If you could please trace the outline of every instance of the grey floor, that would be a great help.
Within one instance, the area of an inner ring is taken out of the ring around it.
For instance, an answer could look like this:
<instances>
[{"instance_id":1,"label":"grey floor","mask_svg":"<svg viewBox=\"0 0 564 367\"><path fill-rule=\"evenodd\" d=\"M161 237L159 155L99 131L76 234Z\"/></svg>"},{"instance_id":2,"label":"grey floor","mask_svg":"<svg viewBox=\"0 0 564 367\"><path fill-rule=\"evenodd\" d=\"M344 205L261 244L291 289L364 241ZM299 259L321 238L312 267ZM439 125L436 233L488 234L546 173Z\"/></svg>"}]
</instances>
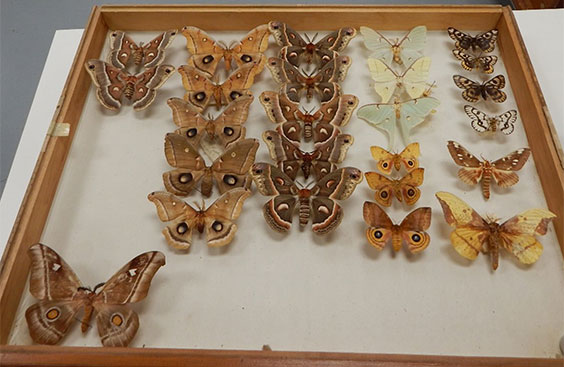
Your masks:
<instances>
[{"instance_id":1,"label":"grey floor","mask_svg":"<svg viewBox=\"0 0 564 367\"><path fill-rule=\"evenodd\" d=\"M2 194L33 98L54 33L58 29L68 29L83 28L88 18L92 6L110 3L90 0L0 0L0 195ZM427 3L438 4L509 4L509 0L463 0L459 1L447 0L420 1L414 0L395 1L390 0L355 0L350 3L361 4L423 4ZM274 4L278 3L295 4L323 4L348 3L348 1L318 0L285 1L267 0L251 0L235 1L223 0L214 3L233 4ZM123 0L110 2L117 4L146 3L164 3L202 4L207 1L143 0ZM44 118L51 119L51 115Z\"/></svg>"}]
</instances>

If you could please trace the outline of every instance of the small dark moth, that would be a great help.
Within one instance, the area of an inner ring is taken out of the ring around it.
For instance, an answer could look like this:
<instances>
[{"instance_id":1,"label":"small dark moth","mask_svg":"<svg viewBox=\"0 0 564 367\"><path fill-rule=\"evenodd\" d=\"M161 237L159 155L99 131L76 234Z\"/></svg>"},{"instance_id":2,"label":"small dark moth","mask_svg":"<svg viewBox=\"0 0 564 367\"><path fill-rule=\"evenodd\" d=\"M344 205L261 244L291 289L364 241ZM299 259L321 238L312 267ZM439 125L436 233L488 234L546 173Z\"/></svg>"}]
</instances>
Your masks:
<instances>
[{"instance_id":1,"label":"small dark moth","mask_svg":"<svg viewBox=\"0 0 564 367\"><path fill-rule=\"evenodd\" d=\"M498 34L498 30L494 29L481 33L476 36L472 36L456 29L452 27L448 27L448 33L450 38L456 41L455 46L458 49L464 51L471 49L474 53L479 49L480 51L488 53L494 50Z\"/></svg>"},{"instance_id":2,"label":"small dark moth","mask_svg":"<svg viewBox=\"0 0 564 367\"><path fill-rule=\"evenodd\" d=\"M477 102L481 98L486 101L489 97L495 102L499 103L504 102L507 98L507 94L500 89L505 88L505 79L503 75L498 75L491 79L481 84L460 75L454 75L453 80L457 87L464 89L462 93L462 97L469 102Z\"/></svg>"}]
</instances>

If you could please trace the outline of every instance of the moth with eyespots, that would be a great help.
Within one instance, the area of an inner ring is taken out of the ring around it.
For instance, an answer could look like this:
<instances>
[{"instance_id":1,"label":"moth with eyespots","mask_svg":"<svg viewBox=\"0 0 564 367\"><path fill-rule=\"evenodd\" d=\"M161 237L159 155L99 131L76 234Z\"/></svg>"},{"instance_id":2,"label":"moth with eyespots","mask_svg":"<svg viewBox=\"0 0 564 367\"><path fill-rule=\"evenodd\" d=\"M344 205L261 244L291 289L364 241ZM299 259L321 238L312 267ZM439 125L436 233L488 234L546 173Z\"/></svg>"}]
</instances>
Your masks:
<instances>
[{"instance_id":1,"label":"moth with eyespots","mask_svg":"<svg viewBox=\"0 0 564 367\"><path fill-rule=\"evenodd\" d=\"M195 229L201 233L206 232L207 245L211 247L220 247L231 243L237 230L235 221L241 213L244 202L251 194L249 190L242 188L234 188L224 193L211 205L206 209L204 203L196 210L179 198L169 192L154 192L148 195L148 200L155 204L159 218L164 222L170 222L162 232L169 246L181 250L186 250L192 245L192 234Z\"/></svg>"},{"instance_id":2,"label":"moth with eyespots","mask_svg":"<svg viewBox=\"0 0 564 367\"><path fill-rule=\"evenodd\" d=\"M309 64L315 63L318 67L322 67L336 56L338 56L337 52L343 51L352 39L356 36L357 32L353 27L344 27L332 32L314 44L315 37L305 40L294 30L285 23L274 21L268 23L269 29L278 45L283 46L280 52L281 58L285 58L288 62L297 67L303 62Z\"/></svg>"},{"instance_id":3,"label":"moth with eyespots","mask_svg":"<svg viewBox=\"0 0 564 367\"><path fill-rule=\"evenodd\" d=\"M519 180L519 176L513 171L518 171L523 167L531 153L530 148L523 148L515 151L501 158L491 162L485 159L481 161L458 143L454 141L448 141L447 147L450 154L455 163L462 167L458 172L458 176L465 184L474 185L481 181L482 183L482 194L487 201L490 197L490 188L492 176L498 186L505 188L515 185Z\"/></svg>"},{"instance_id":4,"label":"moth with eyespots","mask_svg":"<svg viewBox=\"0 0 564 367\"><path fill-rule=\"evenodd\" d=\"M399 171L403 163L403 165L407 172L410 172L419 166L418 158L420 153L419 143L412 143L407 146L399 153L392 153L378 146L371 146L370 149L373 159L378 162L378 169L382 172L388 175L392 172L392 169Z\"/></svg>"},{"instance_id":5,"label":"moth with eyespots","mask_svg":"<svg viewBox=\"0 0 564 367\"><path fill-rule=\"evenodd\" d=\"M498 29L492 29L474 36L468 34L460 31L450 26L447 30L450 38L456 41L454 46L459 50L465 51L467 50L471 50L475 53L478 49L481 51L487 53L492 52L495 48L495 44L497 39L498 33Z\"/></svg>"},{"instance_id":6,"label":"moth with eyespots","mask_svg":"<svg viewBox=\"0 0 564 367\"><path fill-rule=\"evenodd\" d=\"M38 243L30 247L29 253L31 260L30 293L40 301L27 308L25 315L31 337L36 343L53 345L59 343L67 333L78 312L84 308L84 314L81 324L82 333L87 331L94 312L99 335L104 346L128 346L139 328L138 314L126 305L141 301L147 296L151 281L158 269L165 264L165 256L159 251L147 252L137 256L124 266L106 282L98 284L92 289L84 287L69 265L52 249L42 244Z\"/></svg>"},{"instance_id":7,"label":"moth with eyespots","mask_svg":"<svg viewBox=\"0 0 564 367\"><path fill-rule=\"evenodd\" d=\"M107 62L120 69L124 69L128 65L129 61L133 61L135 65L141 66L145 69L151 68L159 65L164 61L165 55L165 50L171 43L177 33L177 30L170 30L161 34L146 44L141 43L138 45L128 36L122 31L117 30L110 33L110 46L111 50L108 55Z\"/></svg>"},{"instance_id":8,"label":"moth with eyespots","mask_svg":"<svg viewBox=\"0 0 564 367\"><path fill-rule=\"evenodd\" d=\"M312 224L312 231L317 234L326 234L332 232L340 223L343 217L342 207L334 200L344 200L351 196L355 188L362 180L362 172L356 168L350 167L341 168L326 175L311 188L298 188L297 183L277 167L266 163L255 163L251 170L251 175L259 192L266 196L275 196L263 205L263 214L268 225L274 230L280 232L287 232L291 228L293 216L296 206L298 207L300 227L304 228L311 218Z\"/></svg>"},{"instance_id":9,"label":"moth with eyespots","mask_svg":"<svg viewBox=\"0 0 564 367\"><path fill-rule=\"evenodd\" d=\"M400 179L391 179L385 176L375 172L366 172L365 176L368 184L371 189L375 190L375 199L382 205L387 207L391 206L394 195L399 202L405 200L406 204L411 205L415 204L421 196L421 192L418 187L423 184L424 176L424 168L416 168L408 173Z\"/></svg>"},{"instance_id":10,"label":"moth with eyespots","mask_svg":"<svg viewBox=\"0 0 564 367\"><path fill-rule=\"evenodd\" d=\"M407 243L407 249L412 253L419 253L426 249L430 242L430 237L426 230L430 227L432 211L430 207L424 207L416 209L411 212L404 218L400 224L394 224L386 212L375 203L369 201L365 201L363 207L363 215L365 222L370 226L366 231L366 237L370 244L381 251L390 241L395 252L398 252L401 248L402 243Z\"/></svg>"}]
</instances>

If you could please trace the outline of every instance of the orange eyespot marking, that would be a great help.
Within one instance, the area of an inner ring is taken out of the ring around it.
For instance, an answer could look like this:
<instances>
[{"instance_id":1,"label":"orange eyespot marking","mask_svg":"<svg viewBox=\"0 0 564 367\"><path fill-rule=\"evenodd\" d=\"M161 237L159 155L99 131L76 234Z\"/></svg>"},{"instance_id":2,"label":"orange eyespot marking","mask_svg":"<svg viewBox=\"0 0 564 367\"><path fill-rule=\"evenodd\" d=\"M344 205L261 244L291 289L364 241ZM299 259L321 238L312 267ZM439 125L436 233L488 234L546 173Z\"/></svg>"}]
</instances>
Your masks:
<instances>
[{"instance_id":1,"label":"orange eyespot marking","mask_svg":"<svg viewBox=\"0 0 564 367\"><path fill-rule=\"evenodd\" d=\"M123 322L123 318L119 315L118 314L114 314L111 318L111 322L116 326L121 326Z\"/></svg>"},{"instance_id":2,"label":"orange eyespot marking","mask_svg":"<svg viewBox=\"0 0 564 367\"><path fill-rule=\"evenodd\" d=\"M48 320L53 320L57 319L60 314L60 312L59 310L55 308L52 308L47 311L46 316Z\"/></svg>"}]
</instances>

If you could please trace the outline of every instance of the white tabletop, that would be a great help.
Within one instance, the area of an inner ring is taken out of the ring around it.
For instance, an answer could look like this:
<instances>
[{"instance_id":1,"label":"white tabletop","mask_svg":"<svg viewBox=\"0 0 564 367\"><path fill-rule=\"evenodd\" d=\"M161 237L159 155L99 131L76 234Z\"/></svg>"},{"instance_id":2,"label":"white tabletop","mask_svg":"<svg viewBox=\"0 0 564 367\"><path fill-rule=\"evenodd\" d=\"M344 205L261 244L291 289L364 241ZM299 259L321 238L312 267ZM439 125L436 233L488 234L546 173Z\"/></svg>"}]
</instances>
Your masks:
<instances>
[{"instance_id":1,"label":"white tabletop","mask_svg":"<svg viewBox=\"0 0 564 367\"><path fill-rule=\"evenodd\" d=\"M0 203L0 252L3 252L42 145L65 81L59 76L68 74L83 31L84 30L60 30L56 32L45 65L7 181ZM551 10L516 11L515 15L553 120L561 140L564 145L564 79L564 40L564 9Z\"/></svg>"}]
</instances>

